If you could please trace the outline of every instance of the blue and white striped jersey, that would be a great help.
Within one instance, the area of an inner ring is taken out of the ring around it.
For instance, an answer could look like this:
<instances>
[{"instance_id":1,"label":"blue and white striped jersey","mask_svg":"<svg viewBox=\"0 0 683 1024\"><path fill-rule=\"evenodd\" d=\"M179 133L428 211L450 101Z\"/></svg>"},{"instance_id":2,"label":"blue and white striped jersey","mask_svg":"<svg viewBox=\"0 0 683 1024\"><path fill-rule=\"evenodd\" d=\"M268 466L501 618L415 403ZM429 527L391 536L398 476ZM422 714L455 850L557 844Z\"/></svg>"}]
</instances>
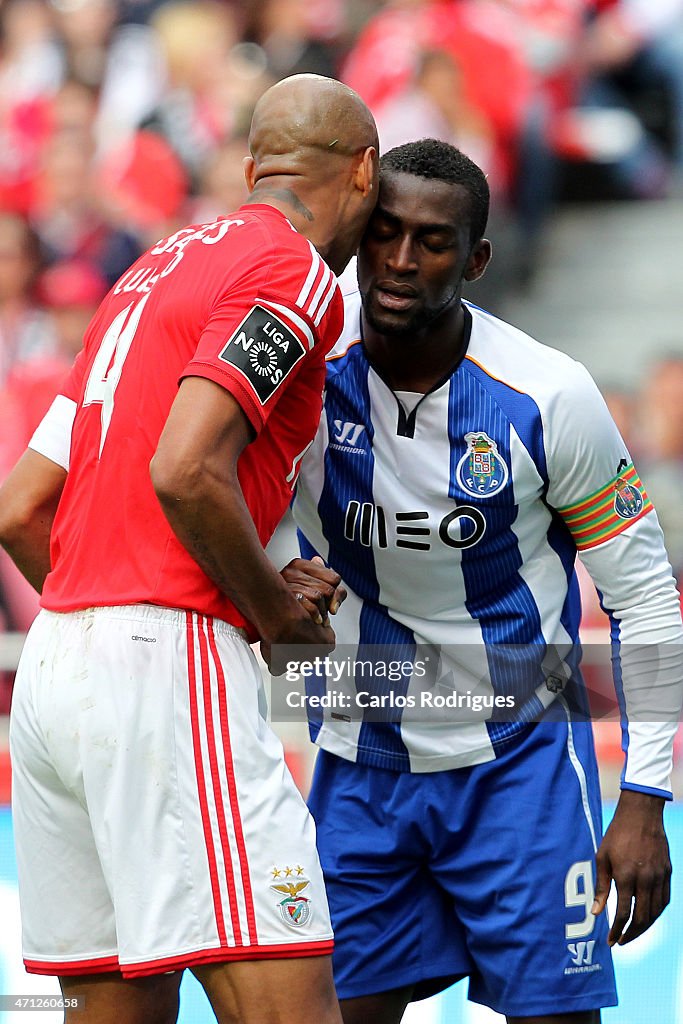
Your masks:
<instances>
[{"instance_id":1,"label":"blue and white striped jersey","mask_svg":"<svg viewBox=\"0 0 683 1024\"><path fill-rule=\"evenodd\" d=\"M681 623L679 600L655 514L601 396L585 367L466 302L467 354L456 370L424 396L406 396L405 406L369 364L360 334L360 298L347 295L344 333L329 357L324 412L314 443L304 458L293 508L305 556L317 552L342 575L349 596L333 622L338 643L362 651L372 644L404 645L407 652L422 644L458 649L454 675L476 680L490 650L501 645L571 648L578 640L580 606L574 567L577 548L612 617L614 638L622 643L616 681L624 712L626 761L623 786L670 796L671 752L681 697ZM349 721L330 710L311 728L317 743L334 754L369 765L421 773L489 761L554 699L556 689L505 662L495 671L488 659L493 691L514 695L517 712L512 722L487 717L423 722L407 715L395 722ZM658 645L657 688L666 721L645 722L637 712L655 682L644 659L627 655L631 645ZM574 671L571 687L581 687L580 673Z\"/></svg>"}]
</instances>

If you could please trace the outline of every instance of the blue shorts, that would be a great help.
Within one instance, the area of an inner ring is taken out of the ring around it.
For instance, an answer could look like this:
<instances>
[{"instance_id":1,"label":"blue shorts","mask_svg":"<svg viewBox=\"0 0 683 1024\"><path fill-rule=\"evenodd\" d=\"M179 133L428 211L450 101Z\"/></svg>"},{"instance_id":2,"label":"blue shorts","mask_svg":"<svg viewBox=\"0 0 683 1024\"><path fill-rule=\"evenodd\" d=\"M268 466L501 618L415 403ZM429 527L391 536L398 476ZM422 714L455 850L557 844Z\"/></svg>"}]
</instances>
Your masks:
<instances>
[{"instance_id":1,"label":"blue shorts","mask_svg":"<svg viewBox=\"0 0 683 1024\"><path fill-rule=\"evenodd\" d=\"M601 838L599 784L590 724L559 720L537 723L494 761L468 768L412 775L359 765L320 750L309 803L317 823L319 852L325 876L335 937L334 970L338 996L344 999L415 985L414 998L423 998L462 976L469 976L469 998L511 1016L587 1011L617 1004L606 914L593 918L594 855Z\"/></svg>"}]
</instances>

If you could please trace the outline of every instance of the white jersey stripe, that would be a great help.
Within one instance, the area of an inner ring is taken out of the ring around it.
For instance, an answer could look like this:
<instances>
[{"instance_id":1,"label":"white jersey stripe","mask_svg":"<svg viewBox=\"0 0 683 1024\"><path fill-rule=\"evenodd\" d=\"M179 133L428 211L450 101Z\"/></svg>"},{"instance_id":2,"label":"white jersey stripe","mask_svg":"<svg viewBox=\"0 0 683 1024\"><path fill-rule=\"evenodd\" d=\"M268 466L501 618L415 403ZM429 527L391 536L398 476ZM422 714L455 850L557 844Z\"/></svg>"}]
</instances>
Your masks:
<instances>
[{"instance_id":1,"label":"white jersey stripe","mask_svg":"<svg viewBox=\"0 0 683 1024\"><path fill-rule=\"evenodd\" d=\"M307 342L309 350L313 348L315 341L312 331L305 321L288 307L272 301L259 298L259 304L276 312L288 319L301 333L305 338Z\"/></svg>"},{"instance_id":2,"label":"white jersey stripe","mask_svg":"<svg viewBox=\"0 0 683 1024\"><path fill-rule=\"evenodd\" d=\"M568 731L567 736L567 749L570 761L576 773L580 789L583 809L590 833L594 852L597 852L598 845L588 797L588 788L585 770L579 758L575 748L571 715L565 698L562 694L557 697L566 715Z\"/></svg>"},{"instance_id":3,"label":"white jersey stripe","mask_svg":"<svg viewBox=\"0 0 683 1024\"><path fill-rule=\"evenodd\" d=\"M362 719L356 718L349 721L340 721L338 716L334 718L334 709L324 709L324 718L319 737L323 737L324 741L321 745L332 752L349 760L357 760L359 736L362 724ZM350 589L343 605L347 622L352 623L354 628L358 633L360 617L363 609L363 602ZM354 651L354 647L348 647L350 652ZM356 657L357 647L352 656Z\"/></svg>"},{"instance_id":4,"label":"white jersey stripe","mask_svg":"<svg viewBox=\"0 0 683 1024\"><path fill-rule=\"evenodd\" d=\"M312 262L307 276L295 303L303 309L308 299L315 280L317 278L322 260L314 246L309 242L309 246L312 256Z\"/></svg>"},{"instance_id":5,"label":"white jersey stripe","mask_svg":"<svg viewBox=\"0 0 683 1024\"><path fill-rule=\"evenodd\" d=\"M330 268L323 264L323 273L309 305L306 311L310 318L314 318L322 296L328 286L330 279L334 277Z\"/></svg>"},{"instance_id":6,"label":"white jersey stripe","mask_svg":"<svg viewBox=\"0 0 683 1024\"><path fill-rule=\"evenodd\" d=\"M332 278L331 282L314 319L315 326L319 325L335 293L338 282L334 274L331 274Z\"/></svg>"}]
</instances>

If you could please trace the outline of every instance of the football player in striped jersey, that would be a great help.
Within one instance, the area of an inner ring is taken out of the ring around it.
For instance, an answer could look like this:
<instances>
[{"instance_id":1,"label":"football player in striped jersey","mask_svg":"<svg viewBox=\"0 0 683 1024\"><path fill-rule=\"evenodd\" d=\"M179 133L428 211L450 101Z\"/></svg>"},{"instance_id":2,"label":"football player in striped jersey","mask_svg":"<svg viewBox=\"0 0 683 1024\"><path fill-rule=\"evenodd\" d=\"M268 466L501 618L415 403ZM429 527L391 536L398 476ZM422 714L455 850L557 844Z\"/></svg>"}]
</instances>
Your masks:
<instances>
[{"instance_id":1,"label":"football player in striped jersey","mask_svg":"<svg viewBox=\"0 0 683 1024\"><path fill-rule=\"evenodd\" d=\"M346 714L333 702L310 721L319 752L311 798L335 932L335 978L346 1024L397 1024L407 1004L467 976L470 998L503 1013L512 1022L593 1024L616 999L610 947L644 933L668 903L670 867L662 813L670 794L672 748L681 702L681 621L678 596L654 509L598 390L584 367L461 298L464 283L482 276L492 252L487 240L488 186L481 170L448 143L424 140L393 149L381 159L380 198L358 254L358 287L346 296L345 332L328 359L325 406L315 441L303 461L294 507L305 557L320 556L340 574L349 595L335 619L338 660L349 662ZM607 834L602 838L598 774L578 653L580 607L574 565L578 553L591 575L612 620L615 678L623 718L625 758L621 798ZM612 880L618 890L616 915L610 929L604 911ZM390 685L378 668L390 658L404 668ZM374 704L365 671L370 663L376 671ZM431 654L439 667L423 672Z\"/></svg>"}]
</instances>

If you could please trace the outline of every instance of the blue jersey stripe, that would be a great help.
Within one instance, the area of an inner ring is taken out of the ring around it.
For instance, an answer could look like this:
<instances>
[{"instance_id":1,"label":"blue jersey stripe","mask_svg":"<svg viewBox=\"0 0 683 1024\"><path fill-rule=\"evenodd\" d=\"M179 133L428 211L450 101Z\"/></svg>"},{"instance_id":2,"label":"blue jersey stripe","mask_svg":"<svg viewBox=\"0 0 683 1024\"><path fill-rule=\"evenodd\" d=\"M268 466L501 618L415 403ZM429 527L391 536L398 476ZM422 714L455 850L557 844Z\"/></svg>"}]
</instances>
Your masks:
<instances>
[{"instance_id":1,"label":"blue jersey stripe","mask_svg":"<svg viewBox=\"0 0 683 1024\"><path fill-rule=\"evenodd\" d=\"M318 509L323 532L329 543L329 562L359 597L377 602L379 591L371 545L359 545L360 515L354 520L352 537L348 537L347 511L351 502L373 503L373 489L374 457L371 446L374 432L370 417L370 401L368 387L369 364L362 356L362 347L358 344L334 365L335 372L329 377L323 414L326 416L330 442L325 453L325 478ZM344 423L364 428L354 447L364 449L363 455L358 452L352 457L340 447L333 447L335 439L344 428Z\"/></svg>"},{"instance_id":2,"label":"blue jersey stripe","mask_svg":"<svg viewBox=\"0 0 683 1024\"><path fill-rule=\"evenodd\" d=\"M496 693L520 698L532 693L542 680L540 664L545 649L539 610L531 592L521 575L522 557L512 526L517 513L511 482L483 502L488 528L478 545L462 551L462 566L466 595L466 607L470 615L479 622L487 652L491 680ZM536 444L536 421L540 421L537 406L526 396L520 395L499 382L494 382L475 365L466 360L450 383L448 427L450 446L450 472L449 495L460 504L467 504L472 499L459 483L457 469L467 450L465 435L474 429L496 439L501 458L510 466L510 416L504 408L504 404L527 405L515 418L515 428L526 447ZM540 701L533 694L522 711L518 705L515 722L488 722L489 736L494 748L522 730L524 721L541 713ZM500 401L505 389L510 392L507 403Z\"/></svg>"},{"instance_id":3,"label":"blue jersey stripe","mask_svg":"<svg viewBox=\"0 0 683 1024\"><path fill-rule=\"evenodd\" d=\"M311 741L315 742L322 725L324 712L321 706L312 706L308 703L307 710L309 734ZM327 689L326 679L324 675L316 675L306 676L306 692L307 696L315 695L320 697L324 695ZM301 556L306 559L310 559L319 554L299 529L296 529Z\"/></svg>"},{"instance_id":4,"label":"blue jersey stripe","mask_svg":"<svg viewBox=\"0 0 683 1024\"><path fill-rule=\"evenodd\" d=\"M573 642L578 642L581 611L579 588L575 570L576 552L576 547L569 531L565 524L557 514L553 513L553 518L547 533L547 540L549 545L556 553L560 559L567 581L568 590L561 615L561 623Z\"/></svg>"},{"instance_id":5,"label":"blue jersey stripe","mask_svg":"<svg viewBox=\"0 0 683 1024\"><path fill-rule=\"evenodd\" d=\"M520 392L501 381L487 374L485 370L471 359L466 359L462 366L462 372L468 374L480 383L482 389L498 407L500 413L509 423L513 423L517 434L532 458L546 488L549 482L543 434L542 420L538 406L530 396ZM466 429L472 429L470 420Z\"/></svg>"},{"instance_id":6,"label":"blue jersey stripe","mask_svg":"<svg viewBox=\"0 0 683 1024\"><path fill-rule=\"evenodd\" d=\"M392 619L384 607L365 602L360 617L360 643L358 649L358 660L368 659L390 666L394 663L413 662L415 654L415 639L413 633L401 624ZM372 709L365 717L359 732L357 762L361 764L377 764L376 750L379 744L383 753L382 766L389 766L397 770L410 770L410 761L407 749L401 737L401 709L390 704L384 709ZM409 676L402 676L402 680L374 678L372 688L373 694L377 697L406 694L410 681ZM363 681L356 678L356 690L365 689Z\"/></svg>"},{"instance_id":7,"label":"blue jersey stripe","mask_svg":"<svg viewBox=\"0 0 683 1024\"><path fill-rule=\"evenodd\" d=\"M576 547L568 529L560 517L553 513L553 518L547 536L548 545L559 555L567 580L567 592L560 617L560 622L571 640L572 648L563 659L571 671L571 680L565 692L565 696L572 710L572 714L581 717L590 717L590 706L584 678L581 669L581 649L579 637L579 631L581 616L581 603L578 579L575 571Z\"/></svg>"},{"instance_id":8,"label":"blue jersey stripe","mask_svg":"<svg viewBox=\"0 0 683 1024\"><path fill-rule=\"evenodd\" d=\"M328 445L325 455L325 481L318 506L318 511L324 534L329 543L329 562L363 601L357 659L384 662L413 660L415 645L413 633L394 620L379 600L380 588L377 577L371 540L377 527L373 490L374 458L372 447L374 432L370 414L371 406L368 383L370 368L361 345L357 345L334 364L333 371L329 373L324 413L327 418L330 441L339 436L346 423L364 427L353 446L358 449L351 458L345 450ZM377 747L387 752L381 763L401 770L410 770L410 762L407 749L401 738L400 721L380 722L375 708L365 714L375 721L362 721L358 742L357 763L377 763ZM385 689L377 679L373 684L379 696L391 689L394 693L405 692L409 681L386 683ZM363 678L356 678L356 691L368 689ZM400 709L390 708L389 716L395 719L400 716Z\"/></svg>"}]
</instances>

